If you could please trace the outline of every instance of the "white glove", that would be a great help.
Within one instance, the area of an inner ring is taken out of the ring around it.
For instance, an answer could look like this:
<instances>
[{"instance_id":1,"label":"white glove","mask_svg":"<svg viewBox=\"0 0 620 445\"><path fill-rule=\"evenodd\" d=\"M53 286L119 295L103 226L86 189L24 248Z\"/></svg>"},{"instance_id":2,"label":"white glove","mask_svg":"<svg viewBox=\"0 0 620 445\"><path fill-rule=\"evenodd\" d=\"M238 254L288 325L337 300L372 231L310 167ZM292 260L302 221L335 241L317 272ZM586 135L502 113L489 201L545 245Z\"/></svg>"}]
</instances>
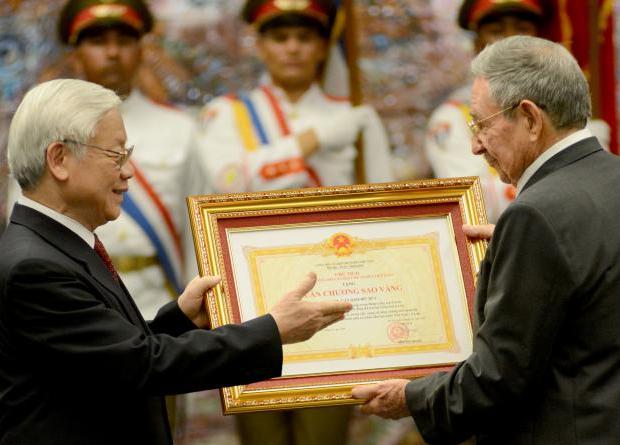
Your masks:
<instances>
[{"instance_id":1,"label":"white glove","mask_svg":"<svg viewBox=\"0 0 620 445\"><path fill-rule=\"evenodd\" d=\"M371 108L365 105L362 105L338 112L328 118L328 122L314 128L319 144L319 150L329 151L340 150L346 147L354 144L360 132L367 124Z\"/></svg>"}]
</instances>

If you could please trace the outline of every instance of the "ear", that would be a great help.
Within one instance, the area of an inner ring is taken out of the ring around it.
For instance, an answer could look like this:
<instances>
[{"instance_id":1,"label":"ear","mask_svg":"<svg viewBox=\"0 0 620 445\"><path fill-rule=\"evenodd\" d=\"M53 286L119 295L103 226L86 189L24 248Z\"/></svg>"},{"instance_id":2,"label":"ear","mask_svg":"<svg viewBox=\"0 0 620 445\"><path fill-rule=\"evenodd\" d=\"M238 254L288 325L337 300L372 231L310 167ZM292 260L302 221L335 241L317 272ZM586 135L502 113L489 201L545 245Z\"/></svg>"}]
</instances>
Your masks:
<instances>
[{"instance_id":1,"label":"ear","mask_svg":"<svg viewBox=\"0 0 620 445\"><path fill-rule=\"evenodd\" d=\"M81 55L78 51L78 49L75 49L67 55L67 65L69 68L70 72L72 72L76 78L81 79L85 79L85 73L83 61Z\"/></svg>"},{"instance_id":2,"label":"ear","mask_svg":"<svg viewBox=\"0 0 620 445\"><path fill-rule=\"evenodd\" d=\"M140 38L136 43L136 58L141 65L145 54L148 54L148 51L155 52L161 52L157 55L165 55L163 48L162 48L156 44L151 40L143 38Z\"/></svg>"},{"instance_id":3,"label":"ear","mask_svg":"<svg viewBox=\"0 0 620 445\"><path fill-rule=\"evenodd\" d=\"M320 57L320 61L321 63L325 62L328 56L330 49L330 45L328 40L324 38L321 38L321 51L322 53Z\"/></svg>"},{"instance_id":4,"label":"ear","mask_svg":"<svg viewBox=\"0 0 620 445\"><path fill-rule=\"evenodd\" d=\"M263 62L264 62L264 39L262 35L262 34L257 32L256 35L256 39L255 43L256 53L259 59Z\"/></svg>"},{"instance_id":5,"label":"ear","mask_svg":"<svg viewBox=\"0 0 620 445\"><path fill-rule=\"evenodd\" d=\"M542 131L544 123L544 114L541 108L531 101L526 99L520 102L518 109L520 114L521 113L527 125L528 131L530 135L530 139L534 140L538 139Z\"/></svg>"},{"instance_id":6,"label":"ear","mask_svg":"<svg viewBox=\"0 0 620 445\"><path fill-rule=\"evenodd\" d=\"M474 44L474 53L477 54L481 52L485 47L486 43L482 38L479 32L476 32L476 33L473 44Z\"/></svg>"},{"instance_id":7,"label":"ear","mask_svg":"<svg viewBox=\"0 0 620 445\"><path fill-rule=\"evenodd\" d=\"M71 155L68 150L65 144L58 142L52 142L46 149L46 161L47 169L52 177L58 181L62 182L67 180L69 175L68 162Z\"/></svg>"}]
</instances>

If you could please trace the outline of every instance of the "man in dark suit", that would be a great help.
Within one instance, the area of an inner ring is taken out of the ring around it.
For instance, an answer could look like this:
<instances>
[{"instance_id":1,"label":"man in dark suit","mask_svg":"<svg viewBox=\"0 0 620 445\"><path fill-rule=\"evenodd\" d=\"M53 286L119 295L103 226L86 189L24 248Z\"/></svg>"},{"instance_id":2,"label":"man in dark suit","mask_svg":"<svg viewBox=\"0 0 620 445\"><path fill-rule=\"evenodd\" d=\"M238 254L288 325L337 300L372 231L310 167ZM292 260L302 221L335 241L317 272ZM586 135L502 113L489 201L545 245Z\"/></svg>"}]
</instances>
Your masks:
<instances>
[{"instance_id":1,"label":"man in dark suit","mask_svg":"<svg viewBox=\"0 0 620 445\"><path fill-rule=\"evenodd\" d=\"M194 278L177 300L163 307L152 322L145 322L116 272L94 230L119 215L121 203L134 169L127 162L133 148L125 148L126 136L115 93L91 82L64 79L42 83L26 94L11 123L8 147L9 164L24 193L14 208L9 224L0 241L0 444L109 444L172 444L163 396L261 380L280 375L282 363L282 344L306 340L318 330L342 318L351 304L306 302L300 298L313 287L316 277L311 274L293 291L283 297L268 314L242 324L206 331L207 320L203 295L219 281L214 277Z\"/></svg>"},{"instance_id":2,"label":"man in dark suit","mask_svg":"<svg viewBox=\"0 0 620 445\"><path fill-rule=\"evenodd\" d=\"M562 46L535 37L510 37L488 47L471 63L474 76L471 127L474 154L483 155L505 181L517 186L518 196L499 219L478 277L476 301L476 330L473 354L448 373L440 373L412 381L396 380L354 389L354 396L366 400L363 410L386 417L412 416L424 439L431 444L452 444L476 434L478 444L552 444L573 445L617 443L620 433L620 231L620 201L612 196L620 180L620 159L604 151L584 126L591 112L587 82L574 59Z\"/></svg>"}]
</instances>

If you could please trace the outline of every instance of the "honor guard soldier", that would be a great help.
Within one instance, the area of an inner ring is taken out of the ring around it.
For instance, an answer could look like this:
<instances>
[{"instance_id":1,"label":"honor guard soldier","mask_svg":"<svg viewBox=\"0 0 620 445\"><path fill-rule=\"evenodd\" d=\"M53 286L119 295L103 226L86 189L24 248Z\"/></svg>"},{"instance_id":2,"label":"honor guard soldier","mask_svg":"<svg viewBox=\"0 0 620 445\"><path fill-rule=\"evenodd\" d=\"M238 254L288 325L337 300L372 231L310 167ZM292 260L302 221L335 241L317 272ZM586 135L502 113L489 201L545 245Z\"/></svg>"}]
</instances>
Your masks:
<instances>
[{"instance_id":1,"label":"honor guard soldier","mask_svg":"<svg viewBox=\"0 0 620 445\"><path fill-rule=\"evenodd\" d=\"M481 157L473 155L471 151L471 133L466 122L470 121L471 84L456 89L445 103L436 109L430 117L425 145L426 152L436 177L480 176L482 184L488 219L492 222L496 222L502 212L515 198L515 189L512 185L503 183L494 169ZM458 16L458 23L461 28L475 33L474 48L476 55L488 45L506 37L517 35L535 36L541 33L542 28L550 18L552 10L549 0L466 0L461 5ZM595 119L589 122L588 126L605 148L609 145L609 129L605 122Z\"/></svg>"},{"instance_id":2,"label":"honor guard soldier","mask_svg":"<svg viewBox=\"0 0 620 445\"><path fill-rule=\"evenodd\" d=\"M369 106L352 106L347 98L329 96L323 91L318 80L328 52L330 31L335 9L331 2L315 0L253 0L245 3L241 16L257 33L256 49L267 71L262 83L253 90L217 98L205 107L201 115L203 135L201 151L207 176L212 182L211 188L221 193L297 188L326 185L346 185L355 183L356 139L363 134L366 182L383 182L393 180L390 151L386 133L375 111ZM237 417L242 444L299 445L339 445L346 443L351 407L329 407L277 412L244 414Z\"/></svg>"},{"instance_id":3,"label":"honor guard soldier","mask_svg":"<svg viewBox=\"0 0 620 445\"><path fill-rule=\"evenodd\" d=\"M356 140L361 133L364 139L364 166L366 182L383 182L393 180L390 151L386 133L375 111L369 106L353 107L347 98L330 96L323 91L318 81L328 52L329 36L335 9L330 1L308 0L255 0L246 2L241 15L257 32L257 51L268 73L261 85L249 92L241 92L216 99L203 110L202 117L204 133L202 152L212 188L221 193L329 185L346 185L355 183Z\"/></svg>"},{"instance_id":4,"label":"honor guard soldier","mask_svg":"<svg viewBox=\"0 0 620 445\"><path fill-rule=\"evenodd\" d=\"M141 37L152 29L154 18L143 0L70 0L64 5L59 17L58 28L61 41L73 47L75 59L85 79L113 90L124 99L120 109L128 136L128 144L136 147L130 161L136 170L130 190L124 197L121 215L115 223L101 227L98 232L110 255L114 264L145 318L152 319L161 305L169 301L183 288L188 278L197 274L185 204L185 196L204 192L201 175L196 167L195 125L193 119L183 112L165 104L155 103L132 86L141 63Z\"/></svg>"},{"instance_id":5,"label":"honor guard soldier","mask_svg":"<svg viewBox=\"0 0 620 445\"><path fill-rule=\"evenodd\" d=\"M492 222L496 221L500 214L515 197L515 189L512 185L503 183L494 169L488 165L482 157L476 156L471 152L471 133L467 125L470 118L469 113L471 97L471 85L469 84L454 91L449 99L432 113L429 121L425 145L426 152L436 177L480 176L482 184L488 219ZM476 53L480 52L485 46L498 40L513 35L537 35L541 22L547 18L548 11L543 0L467 0L462 3L458 17L458 23L461 28L475 32L474 48Z\"/></svg>"}]
</instances>

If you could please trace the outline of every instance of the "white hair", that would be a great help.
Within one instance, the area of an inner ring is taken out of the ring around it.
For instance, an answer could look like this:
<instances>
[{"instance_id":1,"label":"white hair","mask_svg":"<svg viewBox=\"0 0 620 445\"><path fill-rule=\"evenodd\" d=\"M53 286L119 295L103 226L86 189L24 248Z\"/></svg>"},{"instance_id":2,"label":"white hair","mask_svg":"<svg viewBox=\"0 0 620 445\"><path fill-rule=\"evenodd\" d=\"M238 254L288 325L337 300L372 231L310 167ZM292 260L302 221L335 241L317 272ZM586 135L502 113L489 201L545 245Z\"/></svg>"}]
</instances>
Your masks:
<instances>
[{"instance_id":1,"label":"white hair","mask_svg":"<svg viewBox=\"0 0 620 445\"><path fill-rule=\"evenodd\" d=\"M489 95L502 109L519 104L521 100L528 99L544 109L556 129L583 128L591 114L591 106L589 90L587 81L577 62L567 49L561 45L544 39L528 36L513 36L499 41L486 47L472 62L471 69L474 76L486 79L489 83Z\"/></svg>"},{"instance_id":2,"label":"white hair","mask_svg":"<svg viewBox=\"0 0 620 445\"><path fill-rule=\"evenodd\" d=\"M115 93L97 84L75 79L58 79L39 84L26 93L12 119L9 131L7 154L9 166L13 176L24 190L34 187L40 180L45 170L45 150L51 143L67 139L81 142L85 142L93 136L96 125L104 114L122 102ZM69 144L69 149L80 157L86 149L78 144Z\"/></svg>"}]
</instances>

